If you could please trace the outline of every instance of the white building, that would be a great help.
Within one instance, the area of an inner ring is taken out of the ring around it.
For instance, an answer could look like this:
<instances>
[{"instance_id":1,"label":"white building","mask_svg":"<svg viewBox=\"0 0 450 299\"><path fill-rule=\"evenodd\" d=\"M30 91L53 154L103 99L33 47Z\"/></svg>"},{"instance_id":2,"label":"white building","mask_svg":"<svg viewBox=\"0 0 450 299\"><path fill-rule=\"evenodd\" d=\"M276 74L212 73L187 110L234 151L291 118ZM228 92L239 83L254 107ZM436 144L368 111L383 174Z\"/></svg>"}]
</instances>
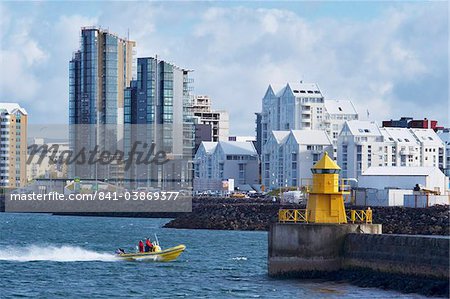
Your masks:
<instances>
[{"instance_id":1,"label":"white building","mask_svg":"<svg viewBox=\"0 0 450 299\"><path fill-rule=\"evenodd\" d=\"M227 111L219 110L212 110L212 101L209 96L203 95L198 95L193 97L192 105L189 109L194 115L194 120L196 125L208 125L209 127L210 134L203 134L202 138L198 144L202 141L227 141L229 133L229 116Z\"/></svg>"},{"instance_id":2,"label":"white building","mask_svg":"<svg viewBox=\"0 0 450 299\"><path fill-rule=\"evenodd\" d=\"M333 143L334 153L334 157L337 158L337 140L340 133L346 121L358 120L358 114L352 102L348 100L325 100L325 106L323 118L320 118L324 121L320 125L320 129L325 130L331 139ZM317 116L319 119L320 115Z\"/></svg>"},{"instance_id":3,"label":"white building","mask_svg":"<svg viewBox=\"0 0 450 299\"><path fill-rule=\"evenodd\" d=\"M439 168L435 167L418 167L382 166L384 167L371 166L358 177L358 189L355 190L355 201L356 205L367 206L407 206L412 207L427 206L435 204L448 204L449 195L448 186L449 178L445 176ZM417 184L421 191L413 191ZM429 194L430 191L438 195Z\"/></svg>"},{"instance_id":4,"label":"white building","mask_svg":"<svg viewBox=\"0 0 450 299\"><path fill-rule=\"evenodd\" d=\"M46 143L43 138L34 138L28 149L27 177L28 181L39 178L66 178L67 174L68 166L66 162L68 151L69 153L69 146L68 142L52 142ZM65 152L66 156L64 156Z\"/></svg>"},{"instance_id":5,"label":"white building","mask_svg":"<svg viewBox=\"0 0 450 299\"><path fill-rule=\"evenodd\" d=\"M194 160L194 191L218 190L222 190L222 181L233 179L236 187L247 185L256 185L259 181L259 174L258 167L259 161L257 152L252 142L236 142L221 141L217 142L202 142L196 153Z\"/></svg>"},{"instance_id":6,"label":"white building","mask_svg":"<svg viewBox=\"0 0 450 299\"><path fill-rule=\"evenodd\" d=\"M448 177L446 177L438 167L403 167L395 166L381 167L371 166L358 177L358 187L361 188L386 189L384 188L398 189L413 190L417 183L423 189L437 192L440 194L446 194L448 190Z\"/></svg>"},{"instance_id":7,"label":"white building","mask_svg":"<svg viewBox=\"0 0 450 299\"><path fill-rule=\"evenodd\" d=\"M272 131L269 136L263 148L264 150L261 155L261 172L262 176L261 179L262 183L267 189L271 189L276 188L282 184L281 182L284 182L284 148L283 146L286 140L290 133L290 131Z\"/></svg>"},{"instance_id":8,"label":"white building","mask_svg":"<svg viewBox=\"0 0 450 299\"><path fill-rule=\"evenodd\" d=\"M348 121L344 126L338 138L338 155L337 160L342 169L342 176L348 178L356 178L371 166L385 167L390 166L406 166L437 167L442 168L443 164L438 161L444 161L444 144L433 130L427 129L389 128L390 127L381 128L373 122L365 121Z\"/></svg>"},{"instance_id":9,"label":"white building","mask_svg":"<svg viewBox=\"0 0 450 299\"><path fill-rule=\"evenodd\" d=\"M27 180L26 167L27 147L27 118L28 116L26 110L16 103L0 103L0 188L13 188L26 186Z\"/></svg>"},{"instance_id":10,"label":"white building","mask_svg":"<svg viewBox=\"0 0 450 299\"><path fill-rule=\"evenodd\" d=\"M351 101L347 100L325 100L317 84L301 82L297 84L288 84L276 88L272 85L269 86L262 101L261 126L262 144L263 149L272 131L301 130L325 130L336 148L338 136L346 120L358 120L358 115Z\"/></svg>"},{"instance_id":11,"label":"white building","mask_svg":"<svg viewBox=\"0 0 450 299\"><path fill-rule=\"evenodd\" d=\"M444 128L446 129L439 130L437 133L441 140L444 142L445 146L445 154L443 155L445 159L442 160L442 164L444 167L444 174L446 174L446 176L450 177L450 129L448 128Z\"/></svg>"},{"instance_id":12,"label":"white building","mask_svg":"<svg viewBox=\"0 0 450 299\"><path fill-rule=\"evenodd\" d=\"M262 158L262 183L268 189L275 189L280 187L293 186L301 186L304 179L312 178L311 169L315 162L319 160L322 154L326 151L331 155L333 152L332 141L325 131L321 130L292 130L290 131L272 131L263 149Z\"/></svg>"}]
</instances>

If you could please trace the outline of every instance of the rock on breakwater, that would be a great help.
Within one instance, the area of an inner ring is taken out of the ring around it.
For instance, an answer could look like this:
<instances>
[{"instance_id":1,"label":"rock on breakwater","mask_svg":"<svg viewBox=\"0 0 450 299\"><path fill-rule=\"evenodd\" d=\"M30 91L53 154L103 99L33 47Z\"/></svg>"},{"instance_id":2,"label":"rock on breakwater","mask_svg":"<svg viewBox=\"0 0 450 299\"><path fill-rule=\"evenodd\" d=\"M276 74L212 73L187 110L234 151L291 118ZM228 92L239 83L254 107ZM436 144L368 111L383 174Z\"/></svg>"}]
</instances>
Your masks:
<instances>
[{"instance_id":1,"label":"rock on breakwater","mask_svg":"<svg viewBox=\"0 0 450 299\"><path fill-rule=\"evenodd\" d=\"M267 231L271 223L276 222L278 218L278 210L281 208L306 208L301 205L283 205L260 199L198 198L194 198L193 201L192 213L181 214L176 218L165 225L165 227L174 228L201 229L240 230L258 230ZM450 235L450 226L449 219L450 213L449 206L434 206L427 208L380 207L372 207L374 223L383 224L383 233L394 234L446 235ZM354 209L364 209L361 207L351 207Z\"/></svg>"}]
</instances>

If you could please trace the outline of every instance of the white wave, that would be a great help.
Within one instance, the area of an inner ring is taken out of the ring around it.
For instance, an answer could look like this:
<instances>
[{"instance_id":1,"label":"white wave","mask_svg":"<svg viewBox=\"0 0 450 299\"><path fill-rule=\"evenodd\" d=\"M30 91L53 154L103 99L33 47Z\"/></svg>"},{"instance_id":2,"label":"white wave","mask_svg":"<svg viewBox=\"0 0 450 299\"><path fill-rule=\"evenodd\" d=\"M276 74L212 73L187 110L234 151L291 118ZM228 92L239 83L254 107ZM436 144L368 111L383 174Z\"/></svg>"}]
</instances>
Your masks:
<instances>
[{"instance_id":1,"label":"white wave","mask_svg":"<svg viewBox=\"0 0 450 299\"><path fill-rule=\"evenodd\" d=\"M18 261L22 262L33 261L49 261L66 262L89 261L112 261L117 260L113 254L95 252L97 251L87 250L80 247L64 245L65 246L43 246L31 245L33 246L21 247L11 246L0 248L0 260L9 261Z\"/></svg>"},{"instance_id":2,"label":"white wave","mask_svg":"<svg viewBox=\"0 0 450 299\"><path fill-rule=\"evenodd\" d=\"M232 260L247 260L247 257L243 256L239 256L237 257L233 257Z\"/></svg>"}]
</instances>

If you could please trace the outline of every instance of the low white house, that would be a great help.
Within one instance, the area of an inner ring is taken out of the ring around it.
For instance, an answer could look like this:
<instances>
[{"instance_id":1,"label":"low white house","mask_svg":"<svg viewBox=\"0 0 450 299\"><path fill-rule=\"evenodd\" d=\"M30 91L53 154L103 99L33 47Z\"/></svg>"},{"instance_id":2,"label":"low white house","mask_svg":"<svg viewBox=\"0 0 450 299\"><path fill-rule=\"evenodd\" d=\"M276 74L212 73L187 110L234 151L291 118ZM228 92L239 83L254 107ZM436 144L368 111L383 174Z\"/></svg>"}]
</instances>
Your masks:
<instances>
[{"instance_id":1,"label":"low white house","mask_svg":"<svg viewBox=\"0 0 450 299\"><path fill-rule=\"evenodd\" d=\"M251 186L259 183L259 161L257 152L252 142L240 142L221 141L217 142L202 142L197 151L194 160L194 191L223 191L223 182L232 179L236 187L247 185Z\"/></svg>"},{"instance_id":2,"label":"low white house","mask_svg":"<svg viewBox=\"0 0 450 299\"><path fill-rule=\"evenodd\" d=\"M413 190L416 184L418 184L424 189L440 192L440 194L447 194L448 190L448 177L445 176L439 168L435 167L388 167L390 166L379 167L371 166L358 177L358 187L362 188L383 189L387 188L396 189L402 189Z\"/></svg>"}]
</instances>

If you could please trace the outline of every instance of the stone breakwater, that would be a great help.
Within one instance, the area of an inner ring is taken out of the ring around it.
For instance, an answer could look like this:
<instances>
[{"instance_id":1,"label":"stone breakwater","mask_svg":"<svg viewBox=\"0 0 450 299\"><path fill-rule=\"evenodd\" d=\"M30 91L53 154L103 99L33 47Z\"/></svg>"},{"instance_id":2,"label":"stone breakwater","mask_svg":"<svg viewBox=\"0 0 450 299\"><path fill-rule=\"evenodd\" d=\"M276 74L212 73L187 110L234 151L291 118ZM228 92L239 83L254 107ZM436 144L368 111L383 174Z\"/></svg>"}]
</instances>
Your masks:
<instances>
[{"instance_id":1,"label":"stone breakwater","mask_svg":"<svg viewBox=\"0 0 450 299\"><path fill-rule=\"evenodd\" d=\"M281 208L305 208L304 206L298 205L283 205L259 199L206 199L201 198L193 200L192 213L181 214L164 226L171 228L202 229L237 230L255 230L268 231L271 223L276 222L278 218L278 210ZM427 208L380 207L372 207L374 223L383 224L383 233L388 234L408 234L431 235L450 235L450 226L449 219L450 213L449 206L435 206ZM363 209L360 207L352 207L352 209Z\"/></svg>"}]
</instances>

